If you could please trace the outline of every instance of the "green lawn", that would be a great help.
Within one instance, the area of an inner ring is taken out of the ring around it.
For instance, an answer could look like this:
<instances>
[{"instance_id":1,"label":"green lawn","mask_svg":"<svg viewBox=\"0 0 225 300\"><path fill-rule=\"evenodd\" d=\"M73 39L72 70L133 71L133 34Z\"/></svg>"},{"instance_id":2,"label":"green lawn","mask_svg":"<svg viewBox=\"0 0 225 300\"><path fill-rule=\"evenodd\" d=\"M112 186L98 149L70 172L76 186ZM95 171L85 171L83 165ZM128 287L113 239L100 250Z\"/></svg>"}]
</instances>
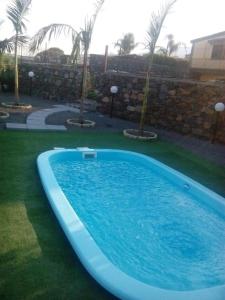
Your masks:
<instances>
[{"instance_id":1,"label":"green lawn","mask_svg":"<svg viewBox=\"0 0 225 300\"><path fill-rule=\"evenodd\" d=\"M225 176L225 169L191 154L183 149L162 141L151 143L146 143L128 139L117 133L55 133L11 132L1 131L0 136L0 299L65 299L69 300L80 299L114 299L93 280L82 267L60 228L50 208L41 186L36 167L37 154L57 146L73 148L79 146L128 149L150 155L171 166L205 185L224 196Z\"/></svg>"}]
</instances>

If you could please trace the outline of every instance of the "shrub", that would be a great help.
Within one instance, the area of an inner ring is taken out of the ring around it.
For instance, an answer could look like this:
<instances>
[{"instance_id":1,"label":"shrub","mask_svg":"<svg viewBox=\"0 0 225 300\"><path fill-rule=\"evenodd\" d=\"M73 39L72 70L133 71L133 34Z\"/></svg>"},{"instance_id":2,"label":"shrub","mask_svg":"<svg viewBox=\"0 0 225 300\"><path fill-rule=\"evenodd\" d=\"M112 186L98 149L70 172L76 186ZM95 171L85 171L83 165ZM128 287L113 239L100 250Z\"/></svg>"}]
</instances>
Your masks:
<instances>
[{"instance_id":1,"label":"shrub","mask_svg":"<svg viewBox=\"0 0 225 300\"><path fill-rule=\"evenodd\" d=\"M97 95L96 91L92 90L90 90L87 95L87 98L95 100L97 99Z\"/></svg>"}]
</instances>

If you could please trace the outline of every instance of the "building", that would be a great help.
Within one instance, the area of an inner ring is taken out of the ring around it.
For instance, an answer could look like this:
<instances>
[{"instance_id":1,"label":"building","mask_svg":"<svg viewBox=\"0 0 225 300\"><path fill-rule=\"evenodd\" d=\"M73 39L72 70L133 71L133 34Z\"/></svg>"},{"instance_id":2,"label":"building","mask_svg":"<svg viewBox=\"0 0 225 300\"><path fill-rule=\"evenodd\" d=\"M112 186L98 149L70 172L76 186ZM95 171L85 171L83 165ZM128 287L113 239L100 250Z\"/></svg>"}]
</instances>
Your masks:
<instances>
[{"instance_id":1,"label":"building","mask_svg":"<svg viewBox=\"0 0 225 300\"><path fill-rule=\"evenodd\" d=\"M191 59L190 61L191 73L194 78L202 80L225 80L225 31L222 32L196 39L191 41L192 45Z\"/></svg>"}]
</instances>

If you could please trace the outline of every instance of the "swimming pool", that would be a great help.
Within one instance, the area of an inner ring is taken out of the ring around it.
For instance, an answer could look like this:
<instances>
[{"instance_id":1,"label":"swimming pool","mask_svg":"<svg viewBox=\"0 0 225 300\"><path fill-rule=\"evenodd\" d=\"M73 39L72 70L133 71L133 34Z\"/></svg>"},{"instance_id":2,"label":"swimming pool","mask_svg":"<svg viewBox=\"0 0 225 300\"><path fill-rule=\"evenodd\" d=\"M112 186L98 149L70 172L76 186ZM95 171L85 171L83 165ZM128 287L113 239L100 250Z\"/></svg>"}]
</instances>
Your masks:
<instances>
[{"instance_id":1,"label":"swimming pool","mask_svg":"<svg viewBox=\"0 0 225 300\"><path fill-rule=\"evenodd\" d=\"M76 253L90 274L104 287L121 299L184 300L220 300L225 299L225 199L180 173L149 157L132 152L116 150L97 150L78 148L53 150L41 154L38 158L38 168L45 191L53 209L63 229Z\"/></svg>"}]
</instances>

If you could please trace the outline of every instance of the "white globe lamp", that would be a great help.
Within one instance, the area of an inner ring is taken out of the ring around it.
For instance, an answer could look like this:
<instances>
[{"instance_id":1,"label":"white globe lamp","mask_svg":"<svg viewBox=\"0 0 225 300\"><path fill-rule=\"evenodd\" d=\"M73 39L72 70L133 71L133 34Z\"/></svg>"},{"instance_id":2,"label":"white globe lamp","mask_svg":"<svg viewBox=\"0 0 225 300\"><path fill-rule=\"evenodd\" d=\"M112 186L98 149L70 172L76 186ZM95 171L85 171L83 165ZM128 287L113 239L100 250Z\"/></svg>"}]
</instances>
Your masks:
<instances>
[{"instance_id":1,"label":"white globe lamp","mask_svg":"<svg viewBox=\"0 0 225 300\"><path fill-rule=\"evenodd\" d=\"M223 112L225 109L225 107L224 103L220 102L219 102L215 104L215 108L214 106L216 112Z\"/></svg>"}]
</instances>

